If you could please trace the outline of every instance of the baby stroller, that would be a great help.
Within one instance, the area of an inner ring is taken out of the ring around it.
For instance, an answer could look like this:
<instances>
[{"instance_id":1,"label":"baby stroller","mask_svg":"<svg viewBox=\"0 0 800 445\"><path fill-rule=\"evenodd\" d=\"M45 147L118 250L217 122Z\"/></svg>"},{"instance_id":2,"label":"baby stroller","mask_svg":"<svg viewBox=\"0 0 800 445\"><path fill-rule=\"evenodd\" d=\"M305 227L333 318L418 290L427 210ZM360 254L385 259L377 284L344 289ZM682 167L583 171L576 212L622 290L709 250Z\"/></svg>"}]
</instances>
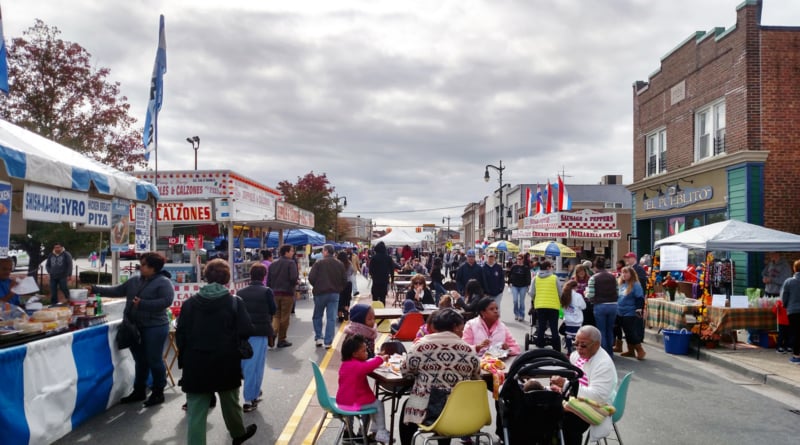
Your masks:
<instances>
[{"instance_id":1,"label":"baby stroller","mask_svg":"<svg viewBox=\"0 0 800 445\"><path fill-rule=\"evenodd\" d=\"M537 317L536 312L532 307L529 312L530 316L530 331L525 334L525 350L528 351L531 345L535 345L537 336ZM545 332L544 339L544 345L536 345L542 348L548 345L552 346L553 339L551 335Z\"/></svg>"},{"instance_id":2,"label":"baby stroller","mask_svg":"<svg viewBox=\"0 0 800 445\"><path fill-rule=\"evenodd\" d=\"M565 356L558 352L547 349L535 349L521 354L512 364L499 394L498 409L502 427L505 445L542 445L563 444L561 429L563 414L562 402L571 395L577 396L579 380L583 375L582 370L571 364ZM560 376L566 379L563 393L549 391L549 380L551 376Z\"/></svg>"}]
</instances>

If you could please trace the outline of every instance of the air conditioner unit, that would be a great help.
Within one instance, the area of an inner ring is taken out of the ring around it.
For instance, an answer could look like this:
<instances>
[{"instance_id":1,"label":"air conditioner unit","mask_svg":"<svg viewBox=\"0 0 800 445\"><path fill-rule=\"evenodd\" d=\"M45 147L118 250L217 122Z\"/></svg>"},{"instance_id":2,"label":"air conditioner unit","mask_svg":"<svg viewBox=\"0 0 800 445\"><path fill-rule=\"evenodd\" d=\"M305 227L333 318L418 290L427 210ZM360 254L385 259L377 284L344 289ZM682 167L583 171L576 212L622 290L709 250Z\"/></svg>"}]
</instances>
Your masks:
<instances>
[{"instance_id":1,"label":"air conditioner unit","mask_svg":"<svg viewBox=\"0 0 800 445\"><path fill-rule=\"evenodd\" d=\"M615 204L617 203L611 202L605 202L604 204L604 208L615 208Z\"/></svg>"}]
</instances>

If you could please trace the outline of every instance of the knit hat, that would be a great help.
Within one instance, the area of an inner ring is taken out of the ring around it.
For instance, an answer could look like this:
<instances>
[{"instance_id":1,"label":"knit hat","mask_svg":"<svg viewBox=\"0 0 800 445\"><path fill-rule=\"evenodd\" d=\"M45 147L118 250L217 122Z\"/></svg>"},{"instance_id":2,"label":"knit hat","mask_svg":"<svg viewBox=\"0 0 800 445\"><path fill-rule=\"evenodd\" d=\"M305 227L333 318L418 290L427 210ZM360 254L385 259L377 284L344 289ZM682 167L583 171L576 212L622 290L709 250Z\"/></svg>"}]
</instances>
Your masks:
<instances>
[{"instance_id":1,"label":"knit hat","mask_svg":"<svg viewBox=\"0 0 800 445\"><path fill-rule=\"evenodd\" d=\"M350 308L349 317L350 321L353 322L363 324L365 323L367 315L371 306L364 304L356 304Z\"/></svg>"},{"instance_id":2,"label":"knit hat","mask_svg":"<svg viewBox=\"0 0 800 445\"><path fill-rule=\"evenodd\" d=\"M408 300L408 299L404 301L402 310L403 314L405 314L411 312L416 311L416 306L414 301L412 300Z\"/></svg>"}]
</instances>

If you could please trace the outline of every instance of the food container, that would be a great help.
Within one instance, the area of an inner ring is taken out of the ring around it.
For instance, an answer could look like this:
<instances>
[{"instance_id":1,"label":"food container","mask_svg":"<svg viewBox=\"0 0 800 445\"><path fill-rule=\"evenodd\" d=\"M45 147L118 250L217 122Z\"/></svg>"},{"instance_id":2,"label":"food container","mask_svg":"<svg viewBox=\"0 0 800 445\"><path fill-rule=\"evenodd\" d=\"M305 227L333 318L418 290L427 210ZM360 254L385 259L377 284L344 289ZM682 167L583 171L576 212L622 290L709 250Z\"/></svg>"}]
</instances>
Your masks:
<instances>
[{"instance_id":1,"label":"food container","mask_svg":"<svg viewBox=\"0 0 800 445\"><path fill-rule=\"evenodd\" d=\"M58 318L58 314L53 311L47 311L41 310L33 313L31 317L32 321L43 322L55 322Z\"/></svg>"},{"instance_id":2,"label":"food container","mask_svg":"<svg viewBox=\"0 0 800 445\"><path fill-rule=\"evenodd\" d=\"M69 289L69 298L70 302L76 302L81 301L86 302L88 299L88 290L84 289Z\"/></svg>"},{"instance_id":3,"label":"food container","mask_svg":"<svg viewBox=\"0 0 800 445\"><path fill-rule=\"evenodd\" d=\"M72 315L75 316L82 316L86 315L86 301L77 301L75 302L71 302L70 304L72 308Z\"/></svg>"}]
</instances>

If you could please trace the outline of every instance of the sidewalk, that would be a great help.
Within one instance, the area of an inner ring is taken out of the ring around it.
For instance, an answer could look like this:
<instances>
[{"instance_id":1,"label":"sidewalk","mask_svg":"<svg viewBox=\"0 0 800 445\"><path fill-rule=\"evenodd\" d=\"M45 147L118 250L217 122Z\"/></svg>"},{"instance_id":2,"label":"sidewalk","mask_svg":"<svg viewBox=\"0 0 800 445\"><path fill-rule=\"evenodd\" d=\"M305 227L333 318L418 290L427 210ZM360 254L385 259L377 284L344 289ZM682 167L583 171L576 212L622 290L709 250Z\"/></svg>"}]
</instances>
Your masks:
<instances>
[{"instance_id":1,"label":"sidewalk","mask_svg":"<svg viewBox=\"0 0 800 445\"><path fill-rule=\"evenodd\" d=\"M788 362L792 353L783 354L777 353L775 349L767 349L745 343L738 342L735 351L731 346L723 344L713 350L700 346L699 359L741 374L758 382L800 397L800 365ZM653 329L645 329L645 342L663 349L663 334ZM689 357L698 357L697 345L691 341L690 346ZM746 338L746 335L740 335L739 338Z\"/></svg>"}]
</instances>

